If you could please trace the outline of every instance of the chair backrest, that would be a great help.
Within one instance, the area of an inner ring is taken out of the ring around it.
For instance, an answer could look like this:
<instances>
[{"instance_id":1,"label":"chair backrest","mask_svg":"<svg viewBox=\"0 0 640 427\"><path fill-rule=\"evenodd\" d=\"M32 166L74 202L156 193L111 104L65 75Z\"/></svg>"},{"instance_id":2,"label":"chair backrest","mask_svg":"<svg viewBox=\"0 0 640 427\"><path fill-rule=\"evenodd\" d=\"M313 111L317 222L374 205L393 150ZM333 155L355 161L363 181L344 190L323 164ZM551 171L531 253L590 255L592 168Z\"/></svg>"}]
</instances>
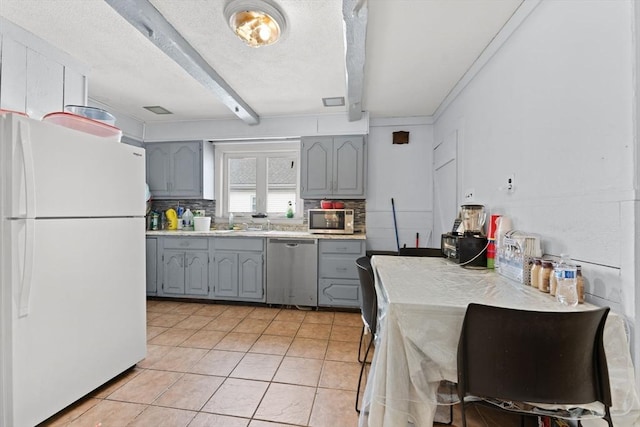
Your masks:
<instances>
[{"instance_id":1,"label":"chair backrest","mask_svg":"<svg viewBox=\"0 0 640 427\"><path fill-rule=\"evenodd\" d=\"M404 248L400 248L398 252L398 256L421 257L445 257L440 248Z\"/></svg>"},{"instance_id":2,"label":"chair backrest","mask_svg":"<svg viewBox=\"0 0 640 427\"><path fill-rule=\"evenodd\" d=\"M357 259L355 264L357 265L361 291L361 312L365 322L366 322L373 335L376 333L377 325L377 299L374 281L374 273L369 258L365 256Z\"/></svg>"},{"instance_id":3,"label":"chair backrest","mask_svg":"<svg viewBox=\"0 0 640 427\"><path fill-rule=\"evenodd\" d=\"M528 311L474 304L470 304L467 309L458 346L458 394L461 400L468 394L507 400L559 404L576 404L600 401L607 407L611 407L611 395L607 365L603 342L603 329L610 308L576 312L544 312Z\"/></svg>"}]
</instances>

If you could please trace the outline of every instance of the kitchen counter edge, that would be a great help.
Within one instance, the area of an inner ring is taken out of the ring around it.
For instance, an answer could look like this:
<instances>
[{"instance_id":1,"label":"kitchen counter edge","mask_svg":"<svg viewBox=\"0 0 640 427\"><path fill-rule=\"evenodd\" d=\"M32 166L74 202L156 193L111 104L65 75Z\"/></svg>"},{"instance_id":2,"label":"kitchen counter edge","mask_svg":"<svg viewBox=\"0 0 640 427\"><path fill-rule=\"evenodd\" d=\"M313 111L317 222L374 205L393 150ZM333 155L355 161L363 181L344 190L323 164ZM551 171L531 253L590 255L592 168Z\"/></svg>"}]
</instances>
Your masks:
<instances>
[{"instance_id":1,"label":"kitchen counter edge","mask_svg":"<svg viewBox=\"0 0 640 427\"><path fill-rule=\"evenodd\" d=\"M351 240L366 240L366 233L346 234L316 234L307 232L285 231L276 230L270 231L215 230L205 231L184 231L162 230L154 231L146 230L146 236L150 237L157 236L168 237L166 236L179 237L227 237L254 238L263 237L284 238L307 239L328 239Z\"/></svg>"}]
</instances>

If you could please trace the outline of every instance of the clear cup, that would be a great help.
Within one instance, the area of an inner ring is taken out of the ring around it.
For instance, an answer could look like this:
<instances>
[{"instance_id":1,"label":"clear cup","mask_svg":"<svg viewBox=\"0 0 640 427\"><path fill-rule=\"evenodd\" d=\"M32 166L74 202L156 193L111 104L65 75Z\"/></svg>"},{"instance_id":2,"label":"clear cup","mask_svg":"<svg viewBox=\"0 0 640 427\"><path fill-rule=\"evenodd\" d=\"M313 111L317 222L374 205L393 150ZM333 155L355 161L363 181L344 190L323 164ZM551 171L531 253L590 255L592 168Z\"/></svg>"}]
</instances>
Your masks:
<instances>
[{"instance_id":1,"label":"clear cup","mask_svg":"<svg viewBox=\"0 0 640 427\"><path fill-rule=\"evenodd\" d=\"M572 306L576 306L578 303L577 280L577 270L575 266L571 266L563 265L564 266L559 266L555 276L557 280L556 295L557 301L564 305Z\"/></svg>"}]
</instances>

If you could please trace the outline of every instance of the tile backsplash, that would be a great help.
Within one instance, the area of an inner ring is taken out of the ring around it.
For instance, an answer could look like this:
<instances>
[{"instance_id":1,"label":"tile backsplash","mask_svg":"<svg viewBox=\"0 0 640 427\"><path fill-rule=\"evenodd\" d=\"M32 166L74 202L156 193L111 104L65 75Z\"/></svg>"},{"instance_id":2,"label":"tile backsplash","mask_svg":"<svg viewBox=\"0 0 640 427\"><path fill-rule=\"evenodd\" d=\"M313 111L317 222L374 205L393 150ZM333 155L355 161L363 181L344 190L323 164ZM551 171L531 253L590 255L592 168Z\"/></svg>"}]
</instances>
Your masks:
<instances>
[{"instance_id":1,"label":"tile backsplash","mask_svg":"<svg viewBox=\"0 0 640 427\"><path fill-rule=\"evenodd\" d=\"M152 210L159 212L163 212L170 208L177 209L178 205L192 210L201 209L205 210L206 215L212 217L212 223L215 222L215 214L216 200L182 199L154 199L152 203ZM341 199L340 201L344 202L345 208L354 210L354 229L361 231L365 231L366 225L366 200L360 199ZM302 227L293 225L289 228L294 229L306 230L308 209L313 209L320 208L321 199L304 199L304 218Z\"/></svg>"},{"instance_id":2,"label":"tile backsplash","mask_svg":"<svg viewBox=\"0 0 640 427\"><path fill-rule=\"evenodd\" d=\"M356 230L365 231L366 227L366 200L360 199L341 199L336 201L342 201L345 205L345 209L354 209L354 227ZM307 224L307 211L310 209L317 209L321 208L320 204L322 199L304 199L304 223Z\"/></svg>"},{"instance_id":3,"label":"tile backsplash","mask_svg":"<svg viewBox=\"0 0 640 427\"><path fill-rule=\"evenodd\" d=\"M212 223L215 218L215 200L182 199L153 199L152 204L152 210L159 212L163 212L170 208L177 209L178 206L181 206L192 211L197 210L205 210L205 216L212 216Z\"/></svg>"}]
</instances>

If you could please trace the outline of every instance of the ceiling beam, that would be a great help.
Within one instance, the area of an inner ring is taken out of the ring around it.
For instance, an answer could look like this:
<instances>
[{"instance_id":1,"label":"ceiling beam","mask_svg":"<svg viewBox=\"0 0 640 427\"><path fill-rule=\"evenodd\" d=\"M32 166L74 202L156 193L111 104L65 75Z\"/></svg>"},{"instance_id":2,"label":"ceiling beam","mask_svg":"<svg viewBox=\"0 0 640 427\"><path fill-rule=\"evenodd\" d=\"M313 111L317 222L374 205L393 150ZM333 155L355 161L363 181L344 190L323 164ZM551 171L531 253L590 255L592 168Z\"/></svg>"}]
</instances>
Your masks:
<instances>
[{"instance_id":1,"label":"ceiling beam","mask_svg":"<svg viewBox=\"0 0 640 427\"><path fill-rule=\"evenodd\" d=\"M222 103L228 107L232 112L246 123L251 125L258 124L260 120L258 115L204 59L164 17L148 0L105 0L109 5L154 44L199 82L216 95Z\"/></svg>"},{"instance_id":2,"label":"ceiling beam","mask_svg":"<svg viewBox=\"0 0 640 427\"><path fill-rule=\"evenodd\" d=\"M347 102L349 121L356 121L362 119L362 100L364 84L364 73L366 42L366 31L368 15L368 11L367 0L343 0L343 15L345 38L345 56L346 74Z\"/></svg>"}]
</instances>

